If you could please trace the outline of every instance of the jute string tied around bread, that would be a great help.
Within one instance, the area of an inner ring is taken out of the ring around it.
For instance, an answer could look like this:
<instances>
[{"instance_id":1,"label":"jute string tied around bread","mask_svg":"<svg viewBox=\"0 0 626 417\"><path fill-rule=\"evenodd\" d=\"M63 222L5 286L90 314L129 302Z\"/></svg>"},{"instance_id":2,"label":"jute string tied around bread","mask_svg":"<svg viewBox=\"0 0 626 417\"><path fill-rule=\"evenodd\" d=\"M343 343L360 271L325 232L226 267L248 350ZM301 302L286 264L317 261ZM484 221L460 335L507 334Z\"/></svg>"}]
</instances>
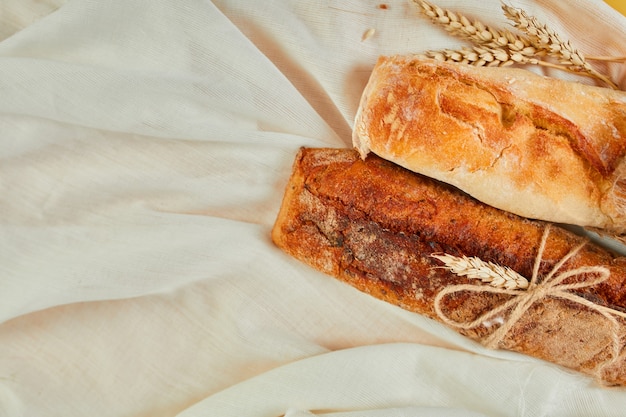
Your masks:
<instances>
[{"instance_id":1,"label":"jute string tied around bread","mask_svg":"<svg viewBox=\"0 0 626 417\"><path fill-rule=\"evenodd\" d=\"M489 348L498 348L507 334L533 304L547 297L557 298L571 301L582 305L606 318L611 324L611 333L612 347L610 359L597 368L597 375L600 380L602 371L619 360L622 347L620 340L620 324L616 317L626 318L626 313L621 312L592 302L568 291L596 285L603 282L609 278L610 272L605 266L584 266L558 273L562 266L579 252L586 243L585 241L568 252L563 258L559 260L548 274L541 278L539 276L539 268L550 230L549 224L544 231L534 264L532 276L526 289L513 289L499 288L482 284L461 284L447 287L438 293L434 301L434 310L441 321L453 327L466 330L475 329L504 315L506 311L511 310L508 318L492 333L482 341L483 345ZM506 294L513 296L511 299L473 320L466 322L459 322L451 319L442 311L442 301L447 295L463 292ZM583 275L593 277L583 282L564 284L569 277Z\"/></svg>"}]
</instances>

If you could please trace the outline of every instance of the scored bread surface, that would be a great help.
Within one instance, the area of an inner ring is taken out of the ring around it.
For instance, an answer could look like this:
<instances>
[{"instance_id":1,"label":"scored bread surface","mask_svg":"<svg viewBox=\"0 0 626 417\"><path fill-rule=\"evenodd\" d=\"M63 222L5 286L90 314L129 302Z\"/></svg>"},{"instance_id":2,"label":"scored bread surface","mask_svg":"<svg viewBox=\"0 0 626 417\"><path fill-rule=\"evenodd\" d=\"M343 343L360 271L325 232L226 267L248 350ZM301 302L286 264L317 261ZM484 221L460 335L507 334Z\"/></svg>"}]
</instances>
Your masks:
<instances>
[{"instance_id":1,"label":"scored bread surface","mask_svg":"<svg viewBox=\"0 0 626 417\"><path fill-rule=\"evenodd\" d=\"M615 234L626 233L626 93L540 76L523 69L473 67L466 65L418 59L410 56L381 56L375 66L362 96L353 131L353 143L363 157L371 152L411 170L454 185L483 202L525 217L605 229Z\"/></svg>"}]
</instances>

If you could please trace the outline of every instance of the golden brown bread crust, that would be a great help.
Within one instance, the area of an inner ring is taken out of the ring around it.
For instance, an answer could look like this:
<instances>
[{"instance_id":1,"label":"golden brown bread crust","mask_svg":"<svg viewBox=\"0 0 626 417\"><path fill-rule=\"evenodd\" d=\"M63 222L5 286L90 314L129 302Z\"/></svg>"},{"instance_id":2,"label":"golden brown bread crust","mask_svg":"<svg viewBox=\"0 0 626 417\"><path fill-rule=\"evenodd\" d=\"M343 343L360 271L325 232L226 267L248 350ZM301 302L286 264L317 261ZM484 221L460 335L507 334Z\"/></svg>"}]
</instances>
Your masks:
<instances>
[{"instance_id":1,"label":"golden brown bread crust","mask_svg":"<svg viewBox=\"0 0 626 417\"><path fill-rule=\"evenodd\" d=\"M626 232L626 93L539 76L526 70L505 68L479 68L466 65L423 60L407 56L379 57L362 97L353 132L353 142L363 157L371 151L406 168L454 185L483 202L525 217L606 229L617 234Z\"/></svg>"},{"instance_id":2,"label":"golden brown bread crust","mask_svg":"<svg viewBox=\"0 0 626 417\"><path fill-rule=\"evenodd\" d=\"M443 252L458 256L473 256L510 267L527 277L531 277L533 265L546 223L525 219L483 204L452 187L409 171L371 154L363 161L355 150L325 149L302 149L298 154L272 234L273 242L288 254L377 298L440 321L434 309L434 298L443 288L475 282L438 267L442 265L430 254ZM609 335L614 330L606 317L574 302L548 296L534 302L497 346L520 352L590 374L596 374L611 357L612 345ZM611 275L606 282L571 291L598 305L624 312L626 305L626 259L612 254L598 246L589 243L564 266L565 270L586 266L603 265L609 268ZM489 311L511 296L500 294L459 292L443 300L442 309L455 320L465 321ZM552 227L542 259L540 273L545 274L583 238L560 228ZM621 355L619 361L601 372L601 377L610 384L626 384L626 363ZM459 332L478 341L484 341L498 325L486 324ZM626 328L624 319L618 317L620 341ZM589 277L577 276L568 279L567 283L582 282ZM625 346L620 342L620 355Z\"/></svg>"}]
</instances>

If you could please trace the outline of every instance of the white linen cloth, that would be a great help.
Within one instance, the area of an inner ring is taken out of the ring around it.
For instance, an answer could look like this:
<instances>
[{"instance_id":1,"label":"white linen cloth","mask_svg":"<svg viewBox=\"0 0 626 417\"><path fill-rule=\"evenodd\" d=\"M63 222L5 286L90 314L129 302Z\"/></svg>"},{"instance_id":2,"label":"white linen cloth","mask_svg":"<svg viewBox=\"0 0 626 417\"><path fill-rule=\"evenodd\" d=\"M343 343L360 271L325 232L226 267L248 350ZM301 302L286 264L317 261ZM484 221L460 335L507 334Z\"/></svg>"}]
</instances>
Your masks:
<instances>
[{"instance_id":1,"label":"white linen cloth","mask_svg":"<svg viewBox=\"0 0 626 417\"><path fill-rule=\"evenodd\" d=\"M299 263L273 246L269 237L296 151L302 146L350 147L352 122L360 95L378 55L418 52L463 44L425 20L408 0L362 1L124 0L2 0L0 12L0 417L102 416L373 416L618 416L626 409L626 390L599 388L591 379L521 355L484 349L436 323L379 301ZM510 0L572 40L581 51L598 55L626 55L626 19L600 0ZM494 25L507 25L498 0L440 0L435 3ZM626 82L623 65L603 66L624 89Z\"/></svg>"}]
</instances>

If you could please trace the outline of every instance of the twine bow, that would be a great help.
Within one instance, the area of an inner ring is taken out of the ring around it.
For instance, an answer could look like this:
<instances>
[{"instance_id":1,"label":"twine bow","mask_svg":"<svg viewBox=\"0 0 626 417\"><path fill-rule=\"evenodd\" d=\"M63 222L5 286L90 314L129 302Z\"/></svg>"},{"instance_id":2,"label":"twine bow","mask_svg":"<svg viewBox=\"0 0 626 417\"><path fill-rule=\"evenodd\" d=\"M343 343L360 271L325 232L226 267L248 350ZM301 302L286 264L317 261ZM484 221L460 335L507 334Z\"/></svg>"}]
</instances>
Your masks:
<instances>
[{"instance_id":1,"label":"twine bow","mask_svg":"<svg viewBox=\"0 0 626 417\"><path fill-rule=\"evenodd\" d=\"M532 275L527 289L510 289L493 287L482 284L463 284L447 287L438 293L434 301L434 308L437 315L442 322L453 327L466 330L477 328L501 316L505 312L511 308L509 318L484 340L483 344L489 348L497 348L506 335L533 304L546 297L550 297L568 300L580 304L601 315L609 321L612 327L611 337L612 343L611 358L598 369L599 373L606 367L616 362L619 358L621 349L619 332L620 326L616 317L626 318L626 313L621 312L592 302L568 291L597 285L608 279L610 275L609 269L603 266L585 266L559 273L560 268L580 251L586 242L575 247L559 260L548 274L540 280L539 275L539 269L550 228L548 224L544 231L534 264ZM448 317L442 310L441 304L444 297L457 292L468 292L505 294L513 296L510 300L481 315L477 318L468 322L458 322ZM593 275L597 277L579 283L563 284L567 279L579 275Z\"/></svg>"}]
</instances>

